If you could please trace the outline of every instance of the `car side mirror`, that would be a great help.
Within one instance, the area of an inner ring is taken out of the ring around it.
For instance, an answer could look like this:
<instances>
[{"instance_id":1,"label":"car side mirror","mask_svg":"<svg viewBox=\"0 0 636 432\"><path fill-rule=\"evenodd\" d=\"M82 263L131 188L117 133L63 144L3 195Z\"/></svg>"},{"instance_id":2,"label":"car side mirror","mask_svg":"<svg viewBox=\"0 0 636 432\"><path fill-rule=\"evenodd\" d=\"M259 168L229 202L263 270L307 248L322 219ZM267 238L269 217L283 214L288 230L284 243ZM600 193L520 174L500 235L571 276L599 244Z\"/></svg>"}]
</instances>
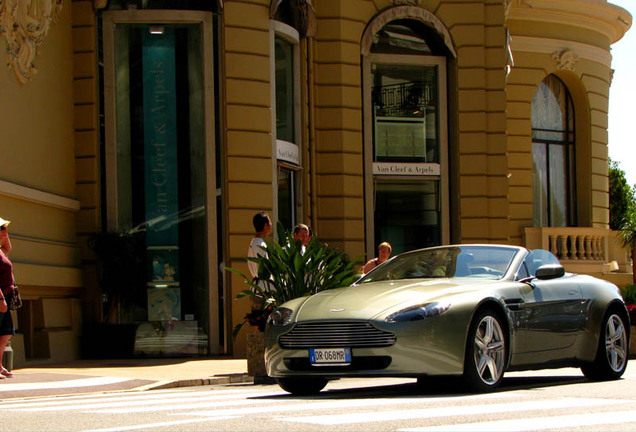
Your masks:
<instances>
[{"instance_id":1,"label":"car side mirror","mask_svg":"<svg viewBox=\"0 0 636 432\"><path fill-rule=\"evenodd\" d=\"M536 278L542 280L546 280L553 279L561 277L565 274L565 270L563 266L559 264L545 264L538 267L535 273Z\"/></svg>"}]
</instances>

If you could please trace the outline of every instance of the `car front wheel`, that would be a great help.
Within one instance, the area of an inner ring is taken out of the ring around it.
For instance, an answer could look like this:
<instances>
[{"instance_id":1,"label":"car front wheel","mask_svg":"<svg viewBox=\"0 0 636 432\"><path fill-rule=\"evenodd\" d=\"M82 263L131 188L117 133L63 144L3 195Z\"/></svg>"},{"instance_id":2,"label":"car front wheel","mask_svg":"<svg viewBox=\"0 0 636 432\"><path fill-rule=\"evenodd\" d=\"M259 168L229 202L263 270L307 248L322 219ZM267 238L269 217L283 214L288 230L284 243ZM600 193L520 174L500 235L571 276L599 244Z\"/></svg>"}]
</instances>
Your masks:
<instances>
[{"instance_id":1,"label":"car front wheel","mask_svg":"<svg viewBox=\"0 0 636 432\"><path fill-rule=\"evenodd\" d=\"M278 378L277 380L280 387L293 395L300 396L306 396L318 394L328 383L328 379L320 378L308 377L306 378Z\"/></svg>"},{"instance_id":2,"label":"car front wheel","mask_svg":"<svg viewBox=\"0 0 636 432\"><path fill-rule=\"evenodd\" d=\"M583 366L582 371L587 378L594 380L611 380L620 378L625 371L628 360L628 346L629 342L625 318L620 313L609 311L603 321L595 360L591 363Z\"/></svg>"},{"instance_id":3,"label":"car front wheel","mask_svg":"<svg viewBox=\"0 0 636 432\"><path fill-rule=\"evenodd\" d=\"M465 385L471 390L479 392L493 391L501 383L505 369L507 352L507 341L500 316L493 309L484 309L477 313L470 327L468 335L463 380Z\"/></svg>"}]
</instances>

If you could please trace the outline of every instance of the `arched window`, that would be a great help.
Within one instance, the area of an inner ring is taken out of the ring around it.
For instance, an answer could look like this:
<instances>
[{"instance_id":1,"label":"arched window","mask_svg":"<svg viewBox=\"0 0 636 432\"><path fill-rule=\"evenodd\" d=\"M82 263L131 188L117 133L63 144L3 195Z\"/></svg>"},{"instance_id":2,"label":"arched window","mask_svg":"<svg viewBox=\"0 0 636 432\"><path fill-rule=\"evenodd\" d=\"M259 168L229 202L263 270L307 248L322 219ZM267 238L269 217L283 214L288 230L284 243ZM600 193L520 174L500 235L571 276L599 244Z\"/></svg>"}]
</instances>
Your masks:
<instances>
[{"instance_id":1,"label":"arched window","mask_svg":"<svg viewBox=\"0 0 636 432\"><path fill-rule=\"evenodd\" d=\"M532 103L532 140L533 170L533 222L536 227L574 226L576 222L576 212L574 186L575 173L574 152L575 137L574 110L571 96L565 84L556 76L550 75L539 84Z\"/></svg>"}]
</instances>

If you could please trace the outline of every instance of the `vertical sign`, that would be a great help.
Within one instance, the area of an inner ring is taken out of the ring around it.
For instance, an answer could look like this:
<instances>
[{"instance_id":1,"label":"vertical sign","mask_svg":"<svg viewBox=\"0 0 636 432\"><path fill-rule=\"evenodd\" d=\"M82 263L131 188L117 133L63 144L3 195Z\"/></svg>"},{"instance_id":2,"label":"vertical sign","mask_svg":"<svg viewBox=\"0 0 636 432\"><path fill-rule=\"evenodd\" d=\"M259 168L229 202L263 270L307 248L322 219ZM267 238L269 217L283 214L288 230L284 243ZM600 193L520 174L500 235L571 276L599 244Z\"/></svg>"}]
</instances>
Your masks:
<instances>
[{"instance_id":1,"label":"vertical sign","mask_svg":"<svg viewBox=\"0 0 636 432\"><path fill-rule=\"evenodd\" d=\"M175 46L174 29L165 28L163 34L151 34L144 31L142 56L143 60L144 137L145 181L145 208L147 227L147 246L178 246L178 235L177 142L175 62Z\"/></svg>"},{"instance_id":2,"label":"vertical sign","mask_svg":"<svg viewBox=\"0 0 636 432\"><path fill-rule=\"evenodd\" d=\"M177 149L175 37L173 28L165 28L162 34L143 33L142 61L143 65L143 93L144 149L145 205L147 255L150 285L157 287L178 286L179 277L178 228L178 182ZM180 320L180 311L175 310L170 316ZM149 291L149 304L152 304L150 296L153 292ZM149 312L149 319L153 318ZM164 294L168 291L162 290Z\"/></svg>"}]
</instances>

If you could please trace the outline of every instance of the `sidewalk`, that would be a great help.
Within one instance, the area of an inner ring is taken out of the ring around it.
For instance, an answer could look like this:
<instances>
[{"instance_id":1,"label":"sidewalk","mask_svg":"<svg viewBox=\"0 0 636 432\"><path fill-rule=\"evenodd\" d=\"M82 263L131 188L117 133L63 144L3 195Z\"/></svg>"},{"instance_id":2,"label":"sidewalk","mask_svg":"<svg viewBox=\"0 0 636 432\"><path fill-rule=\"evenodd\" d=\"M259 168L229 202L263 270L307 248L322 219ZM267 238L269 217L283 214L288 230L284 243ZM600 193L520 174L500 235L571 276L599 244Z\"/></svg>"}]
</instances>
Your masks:
<instances>
[{"instance_id":1,"label":"sidewalk","mask_svg":"<svg viewBox=\"0 0 636 432\"><path fill-rule=\"evenodd\" d=\"M143 358L141 359L122 359L82 360L61 364L31 366L12 370L15 377L0 380L0 399L99 391L137 390L160 389L204 385L254 382L247 374L247 361L243 359L217 358L165 358L151 359Z\"/></svg>"}]
</instances>

